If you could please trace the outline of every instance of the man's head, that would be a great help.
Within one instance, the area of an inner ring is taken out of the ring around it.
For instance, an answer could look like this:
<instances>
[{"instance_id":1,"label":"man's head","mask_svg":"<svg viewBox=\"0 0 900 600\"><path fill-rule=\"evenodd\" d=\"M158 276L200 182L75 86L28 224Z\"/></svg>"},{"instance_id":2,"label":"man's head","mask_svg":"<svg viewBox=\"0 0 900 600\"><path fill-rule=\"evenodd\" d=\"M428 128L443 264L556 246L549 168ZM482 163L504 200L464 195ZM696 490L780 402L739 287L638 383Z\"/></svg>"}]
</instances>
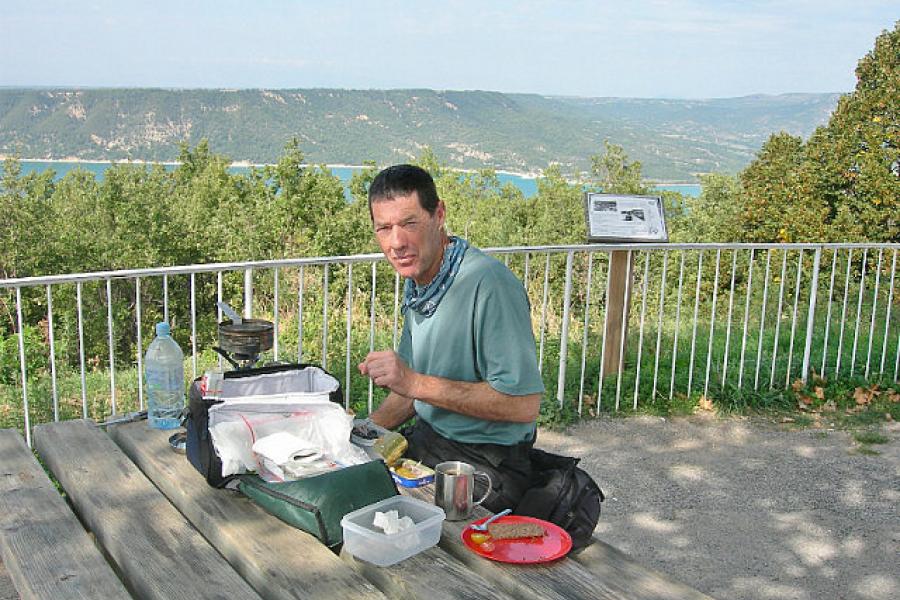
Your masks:
<instances>
[{"instance_id":1,"label":"man's head","mask_svg":"<svg viewBox=\"0 0 900 600\"><path fill-rule=\"evenodd\" d=\"M410 165L396 165L381 171L374 179L369 190L369 207L376 238L385 256L400 275L411 278L420 286L429 283L440 269L444 247L448 240L444 227L445 209L437 194L434 182L430 175L421 168Z\"/></svg>"},{"instance_id":2,"label":"man's head","mask_svg":"<svg viewBox=\"0 0 900 600\"><path fill-rule=\"evenodd\" d=\"M386 168L377 174L370 185L368 195L370 213L372 217L372 206L374 202L392 200L396 196L409 196L413 191L417 193L420 204L429 214L433 215L440 201L436 189L435 183L428 172L417 166L406 164L401 164Z\"/></svg>"}]
</instances>

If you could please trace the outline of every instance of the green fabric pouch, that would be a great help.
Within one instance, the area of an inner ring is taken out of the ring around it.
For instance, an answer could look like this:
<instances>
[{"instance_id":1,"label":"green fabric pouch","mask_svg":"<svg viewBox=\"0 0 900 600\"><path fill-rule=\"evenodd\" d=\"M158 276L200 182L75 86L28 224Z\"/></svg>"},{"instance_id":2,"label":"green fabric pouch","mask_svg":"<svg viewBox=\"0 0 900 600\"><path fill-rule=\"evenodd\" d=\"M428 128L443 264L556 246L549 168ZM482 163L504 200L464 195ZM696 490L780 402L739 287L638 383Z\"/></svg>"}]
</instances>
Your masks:
<instances>
[{"instance_id":1,"label":"green fabric pouch","mask_svg":"<svg viewBox=\"0 0 900 600\"><path fill-rule=\"evenodd\" d=\"M294 481L274 483L267 482L255 475L241 476L239 486L240 491L268 512L282 520L319 538L325 545L332 547L343 542L341 520L344 515L360 508L398 494L396 485L384 461L377 461L351 466L324 474Z\"/></svg>"}]
</instances>

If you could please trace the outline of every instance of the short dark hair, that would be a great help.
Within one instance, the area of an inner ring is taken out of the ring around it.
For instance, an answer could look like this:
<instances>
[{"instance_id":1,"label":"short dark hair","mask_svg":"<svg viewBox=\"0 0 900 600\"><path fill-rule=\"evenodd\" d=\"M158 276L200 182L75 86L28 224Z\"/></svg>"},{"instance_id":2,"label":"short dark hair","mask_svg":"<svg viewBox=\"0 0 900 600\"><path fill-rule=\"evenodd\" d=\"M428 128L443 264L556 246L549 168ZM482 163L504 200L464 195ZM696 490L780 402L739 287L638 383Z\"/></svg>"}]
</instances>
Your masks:
<instances>
[{"instance_id":1,"label":"short dark hair","mask_svg":"<svg viewBox=\"0 0 900 600\"><path fill-rule=\"evenodd\" d=\"M430 174L420 167L408 164L401 164L388 167L379 172L370 184L368 194L369 213L372 218L372 202L382 200L391 200L397 196L405 196L417 191L419 203L430 215L434 215L439 199L434 181Z\"/></svg>"}]
</instances>

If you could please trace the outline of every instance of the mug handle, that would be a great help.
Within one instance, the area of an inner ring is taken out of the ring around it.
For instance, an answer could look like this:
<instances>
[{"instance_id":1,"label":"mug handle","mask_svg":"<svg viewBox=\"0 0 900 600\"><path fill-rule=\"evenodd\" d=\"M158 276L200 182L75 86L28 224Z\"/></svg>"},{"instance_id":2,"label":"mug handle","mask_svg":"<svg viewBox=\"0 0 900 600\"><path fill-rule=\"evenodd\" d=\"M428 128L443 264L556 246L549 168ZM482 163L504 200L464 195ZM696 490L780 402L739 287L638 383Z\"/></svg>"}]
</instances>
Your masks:
<instances>
[{"instance_id":1,"label":"mug handle","mask_svg":"<svg viewBox=\"0 0 900 600\"><path fill-rule=\"evenodd\" d=\"M476 506L480 505L490 494L492 490L492 482L490 476L486 472L480 471L475 471L472 479L479 477L479 476L484 477L487 481L487 489L481 498L473 502L473 505Z\"/></svg>"}]
</instances>

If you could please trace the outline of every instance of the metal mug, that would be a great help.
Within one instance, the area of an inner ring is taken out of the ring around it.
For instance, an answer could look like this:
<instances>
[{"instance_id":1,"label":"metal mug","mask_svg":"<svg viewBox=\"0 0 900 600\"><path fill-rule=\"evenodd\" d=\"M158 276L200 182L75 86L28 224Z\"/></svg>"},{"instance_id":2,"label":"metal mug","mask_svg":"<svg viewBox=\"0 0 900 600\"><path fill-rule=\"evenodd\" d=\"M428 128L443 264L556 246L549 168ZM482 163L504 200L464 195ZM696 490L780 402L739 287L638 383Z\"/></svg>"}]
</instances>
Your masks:
<instances>
[{"instance_id":1,"label":"metal mug","mask_svg":"<svg viewBox=\"0 0 900 600\"><path fill-rule=\"evenodd\" d=\"M463 520L469 518L474 507L481 504L492 491L492 483L488 474L482 471L478 471L470 464L458 461L449 461L437 464L435 468L435 504L443 509L447 520L452 521ZM483 477L487 482L487 488L482 497L477 500L473 499L475 477Z\"/></svg>"}]
</instances>

